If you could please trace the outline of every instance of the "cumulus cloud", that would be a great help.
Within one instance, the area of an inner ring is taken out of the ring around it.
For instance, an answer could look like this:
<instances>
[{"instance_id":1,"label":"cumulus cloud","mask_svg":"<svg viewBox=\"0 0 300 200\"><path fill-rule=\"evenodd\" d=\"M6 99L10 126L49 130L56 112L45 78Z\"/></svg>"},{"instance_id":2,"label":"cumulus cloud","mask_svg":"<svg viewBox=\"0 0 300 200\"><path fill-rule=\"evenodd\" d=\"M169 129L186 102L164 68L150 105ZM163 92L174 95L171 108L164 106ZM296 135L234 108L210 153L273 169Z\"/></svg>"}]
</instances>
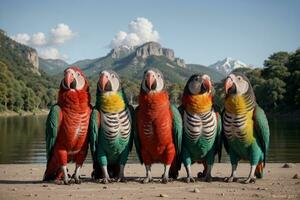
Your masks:
<instances>
[{"instance_id":1,"label":"cumulus cloud","mask_svg":"<svg viewBox=\"0 0 300 200\"><path fill-rule=\"evenodd\" d=\"M18 42L32 47L37 48L40 57L47 59L63 59L63 60L67 59L67 55L62 55L56 47L63 44L67 41L73 38L76 34L71 30L69 26L63 23L61 23L50 29L50 31L46 34L42 32L38 32L31 35L30 35L26 33L20 33L16 35L11 37L13 39Z\"/></svg>"},{"instance_id":2,"label":"cumulus cloud","mask_svg":"<svg viewBox=\"0 0 300 200\"><path fill-rule=\"evenodd\" d=\"M76 34L70 29L68 25L62 23L58 24L53 28L52 28L47 37L45 33L41 32L36 33L31 36L29 34L25 33L20 33L15 36L12 36L13 39L23 44L35 47L48 46L52 46L64 44L66 41L72 39Z\"/></svg>"},{"instance_id":3,"label":"cumulus cloud","mask_svg":"<svg viewBox=\"0 0 300 200\"><path fill-rule=\"evenodd\" d=\"M29 42L31 38L30 37L27 33L20 33L15 36L11 36L13 37L11 38L18 42L22 44L28 45Z\"/></svg>"},{"instance_id":4,"label":"cumulus cloud","mask_svg":"<svg viewBox=\"0 0 300 200\"><path fill-rule=\"evenodd\" d=\"M141 17L134 20L129 23L127 32L123 31L118 32L112 40L109 46L112 48L116 48L120 46L124 46L131 47L143 44L151 41L158 42L159 40L159 34L154 28L153 24L148 19L144 18Z\"/></svg>"},{"instance_id":5,"label":"cumulus cloud","mask_svg":"<svg viewBox=\"0 0 300 200\"><path fill-rule=\"evenodd\" d=\"M47 40L45 34L41 32L37 32L39 33L33 34L33 36L31 38L30 43L34 46L42 46L47 44Z\"/></svg>"},{"instance_id":6,"label":"cumulus cloud","mask_svg":"<svg viewBox=\"0 0 300 200\"><path fill-rule=\"evenodd\" d=\"M59 59L66 60L67 58L67 56L66 55L62 55L59 51L58 49L51 47L49 48L42 49L39 53L39 56L45 59Z\"/></svg>"},{"instance_id":7,"label":"cumulus cloud","mask_svg":"<svg viewBox=\"0 0 300 200\"><path fill-rule=\"evenodd\" d=\"M72 39L75 35L75 33L70 29L68 25L62 23L60 24L59 24L54 28L51 29L51 42L54 44L62 44L66 41Z\"/></svg>"}]
</instances>

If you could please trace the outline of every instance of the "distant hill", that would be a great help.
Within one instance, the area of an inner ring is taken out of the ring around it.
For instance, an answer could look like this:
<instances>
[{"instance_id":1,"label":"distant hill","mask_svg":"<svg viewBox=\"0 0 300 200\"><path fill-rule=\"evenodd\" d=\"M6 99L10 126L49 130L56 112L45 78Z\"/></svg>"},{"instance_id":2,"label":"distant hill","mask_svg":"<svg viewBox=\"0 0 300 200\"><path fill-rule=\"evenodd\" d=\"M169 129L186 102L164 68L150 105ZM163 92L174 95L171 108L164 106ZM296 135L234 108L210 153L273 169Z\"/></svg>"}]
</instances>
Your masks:
<instances>
[{"instance_id":1,"label":"distant hill","mask_svg":"<svg viewBox=\"0 0 300 200\"><path fill-rule=\"evenodd\" d=\"M66 67L70 65L66 62L62 60L58 59L44 59L39 57L39 65L40 69L41 69L47 73L51 75L54 75L63 72Z\"/></svg>"},{"instance_id":2,"label":"distant hill","mask_svg":"<svg viewBox=\"0 0 300 200\"><path fill-rule=\"evenodd\" d=\"M215 63L207 67L215 69L222 73L227 74L228 74L232 71L238 68L252 68L252 66L244 63L238 60L230 58L225 58L225 59L218 61Z\"/></svg>"},{"instance_id":3,"label":"distant hill","mask_svg":"<svg viewBox=\"0 0 300 200\"><path fill-rule=\"evenodd\" d=\"M0 111L10 110L19 111L23 110L28 111L32 111L37 109L46 108L50 105L53 104L56 98L57 90L56 91L55 81L39 68L38 55L35 49L28 47L17 42L8 37L5 31L0 30Z\"/></svg>"},{"instance_id":4,"label":"distant hill","mask_svg":"<svg viewBox=\"0 0 300 200\"><path fill-rule=\"evenodd\" d=\"M132 80L140 81L141 78L145 69L153 67L160 69L164 75L166 79L171 83L175 83L184 84L189 77L194 73L208 73L217 82L226 76L216 70L211 69L201 65L187 65L183 59L176 57L174 52L172 49L164 48L158 43L154 42L149 42L137 47L131 48L122 46L116 49L112 49L106 56L94 59L79 60L71 65L76 65L83 69L84 72L90 77L94 77L98 76L99 72L105 69L112 69L118 72L122 77L127 79Z\"/></svg>"}]
</instances>

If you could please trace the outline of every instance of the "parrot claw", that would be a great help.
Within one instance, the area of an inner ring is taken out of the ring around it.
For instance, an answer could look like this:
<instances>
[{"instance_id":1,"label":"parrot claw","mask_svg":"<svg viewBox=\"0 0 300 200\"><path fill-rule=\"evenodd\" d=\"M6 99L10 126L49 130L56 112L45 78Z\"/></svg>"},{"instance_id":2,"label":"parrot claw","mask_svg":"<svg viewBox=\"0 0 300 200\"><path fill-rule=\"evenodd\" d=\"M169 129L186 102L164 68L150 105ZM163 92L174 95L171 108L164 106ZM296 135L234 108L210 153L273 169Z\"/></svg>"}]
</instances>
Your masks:
<instances>
[{"instance_id":1,"label":"parrot claw","mask_svg":"<svg viewBox=\"0 0 300 200\"><path fill-rule=\"evenodd\" d=\"M207 174L203 179L205 182L212 182L212 176Z\"/></svg>"},{"instance_id":2,"label":"parrot claw","mask_svg":"<svg viewBox=\"0 0 300 200\"><path fill-rule=\"evenodd\" d=\"M232 182L237 182L237 178L232 176L228 177L227 176L224 180L224 181L229 183Z\"/></svg>"},{"instance_id":3,"label":"parrot claw","mask_svg":"<svg viewBox=\"0 0 300 200\"><path fill-rule=\"evenodd\" d=\"M161 181L163 184L166 184L171 180L167 177L163 177Z\"/></svg>"},{"instance_id":4,"label":"parrot claw","mask_svg":"<svg viewBox=\"0 0 300 200\"><path fill-rule=\"evenodd\" d=\"M127 183L127 179L124 177L119 177L117 180L117 182Z\"/></svg>"},{"instance_id":5,"label":"parrot claw","mask_svg":"<svg viewBox=\"0 0 300 200\"><path fill-rule=\"evenodd\" d=\"M151 177L147 177L143 179L142 183L148 183L153 182L153 179Z\"/></svg>"},{"instance_id":6,"label":"parrot claw","mask_svg":"<svg viewBox=\"0 0 300 200\"><path fill-rule=\"evenodd\" d=\"M63 180L64 185L70 185L72 183L68 180Z\"/></svg>"},{"instance_id":7,"label":"parrot claw","mask_svg":"<svg viewBox=\"0 0 300 200\"><path fill-rule=\"evenodd\" d=\"M101 181L101 183L106 184L111 183L111 182L110 178L103 178Z\"/></svg>"},{"instance_id":8,"label":"parrot claw","mask_svg":"<svg viewBox=\"0 0 300 200\"><path fill-rule=\"evenodd\" d=\"M205 175L203 172L199 172L197 175L198 178L202 178L206 176Z\"/></svg>"},{"instance_id":9,"label":"parrot claw","mask_svg":"<svg viewBox=\"0 0 300 200\"><path fill-rule=\"evenodd\" d=\"M74 173L71 178L71 181L76 184L80 184L83 182L80 180L80 176L76 177L76 176Z\"/></svg>"},{"instance_id":10,"label":"parrot claw","mask_svg":"<svg viewBox=\"0 0 300 200\"><path fill-rule=\"evenodd\" d=\"M186 183L188 183L192 182L192 183L196 182L194 178L192 177L187 177L186 179Z\"/></svg>"},{"instance_id":11,"label":"parrot claw","mask_svg":"<svg viewBox=\"0 0 300 200\"><path fill-rule=\"evenodd\" d=\"M255 183L256 182L256 178L254 177L250 177L243 181L244 184Z\"/></svg>"}]
</instances>

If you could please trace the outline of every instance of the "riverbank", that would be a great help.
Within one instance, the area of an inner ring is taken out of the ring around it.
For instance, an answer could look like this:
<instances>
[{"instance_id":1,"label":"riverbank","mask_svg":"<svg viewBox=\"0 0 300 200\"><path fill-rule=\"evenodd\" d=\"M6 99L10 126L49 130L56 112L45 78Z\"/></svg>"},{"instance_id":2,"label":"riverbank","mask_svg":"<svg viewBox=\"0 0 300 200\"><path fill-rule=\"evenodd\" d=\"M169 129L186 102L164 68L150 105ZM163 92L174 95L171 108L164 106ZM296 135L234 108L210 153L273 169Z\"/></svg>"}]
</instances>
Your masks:
<instances>
[{"instance_id":1,"label":"riverbank","mask_svg":"<svg viewBox=\"0 0 300 200\"><path fill-rule=\"evenodd\" d=\"M4 117L17 116L23 116L38 115L46 115L50 112L49 111L48 109L43 109L41 110L37 110L32 112L24 111L17 112L13 111L8 111L0 112L0 117Z\"/></svg>"},{"instance_id":2,"label":"riverbank","mask_svg":"<svg viewBox=\"0 0 300 200\"><path fill-rule=\"evenodd\" d=\"M213 176L220 178L214 178L214 182L208 183L199 181L188 184L183 182L183 178L166 184L161 184L158 180L163 171L163 166L158 164L154 165L152 169L153 176L156 177L154 183L144 184L140 184L140 178L145 176L144 167L138 164L127 164L125 172L128 178L128 183L113 183L106 185L95 183L90 179L90 175L92 168L92 164L85 164L82 169L83 181L82 185L72 185L68 186L51 183L44 183L41 181L45 167L45 164L24 164L20 165L4 164L0 165L0 199L74 199L78 200L97 199L195 199L220 199L224 200L241 199L300 199L300 181L299 177L295 177L296 173L300 177L300 163L296 164L290 164L288 168L282 168L283 164L277 163L267 163L265 171L265 175L264 179L257 180L255 184L229 183L222 182L223 178L230 174L230 164L226 163L216 163L213 169ZM249 165L245 163L241 163L238 167L238 177L247 177L249 170ZM194 177L201 167L193 164L192 168ZM183 167L180 172L180 177L185 177L185 171ZM74 167L73 164L68 166L73 173Z\"/></svg>"}]
</instances>

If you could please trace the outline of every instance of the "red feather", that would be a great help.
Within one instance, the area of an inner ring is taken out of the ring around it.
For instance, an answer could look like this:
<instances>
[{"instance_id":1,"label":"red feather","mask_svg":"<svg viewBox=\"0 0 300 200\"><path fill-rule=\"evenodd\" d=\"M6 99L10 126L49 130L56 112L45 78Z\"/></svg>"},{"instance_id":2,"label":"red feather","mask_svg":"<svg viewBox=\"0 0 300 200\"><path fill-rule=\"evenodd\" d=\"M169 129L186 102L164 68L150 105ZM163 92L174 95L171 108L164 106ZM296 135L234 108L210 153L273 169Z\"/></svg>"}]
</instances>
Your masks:
<instances>
[{"instance_id":1,"label":"red feather","mask_svg":"<svg viewBox=\"0 0 300 200\"><path fill-rule=\"evenodd\" d=\"M57 136L56 141L53 152L52 157L48 163L44 179L51 176L55 173L57 179L61 178L60 166L65 165L72 159L76 164L82 165L86 157L88 148L88 137L87 137L89 121L91 110L89 88L87 80L83 89L81 90L70 90L66 89L61 85L59 93L58 104L61 109L59 127ZM75 67L71 67L77 71L79 70ZM82 73L81 71L78 72Z\"/></svg>"},{"instance_id":2,"label":"red feather","mask_svg":"<svg viewBox=\"0 0 300 200\"><path fill-rule=\"evenodd\" d=\"M137 114L139 135L141 142L141 152L143 160L146 165L151 163L160 162L166 164L171 164L174 159L175 155L175 147L173 142L172 125L173 127L172 118L172 114L170 108L169 98L167 92L162 92L158 93L149 94L141 93L139 97L139 102L140 108ZM151 132L151 134L148 133Z\"/></svg>"}]
</instances>

